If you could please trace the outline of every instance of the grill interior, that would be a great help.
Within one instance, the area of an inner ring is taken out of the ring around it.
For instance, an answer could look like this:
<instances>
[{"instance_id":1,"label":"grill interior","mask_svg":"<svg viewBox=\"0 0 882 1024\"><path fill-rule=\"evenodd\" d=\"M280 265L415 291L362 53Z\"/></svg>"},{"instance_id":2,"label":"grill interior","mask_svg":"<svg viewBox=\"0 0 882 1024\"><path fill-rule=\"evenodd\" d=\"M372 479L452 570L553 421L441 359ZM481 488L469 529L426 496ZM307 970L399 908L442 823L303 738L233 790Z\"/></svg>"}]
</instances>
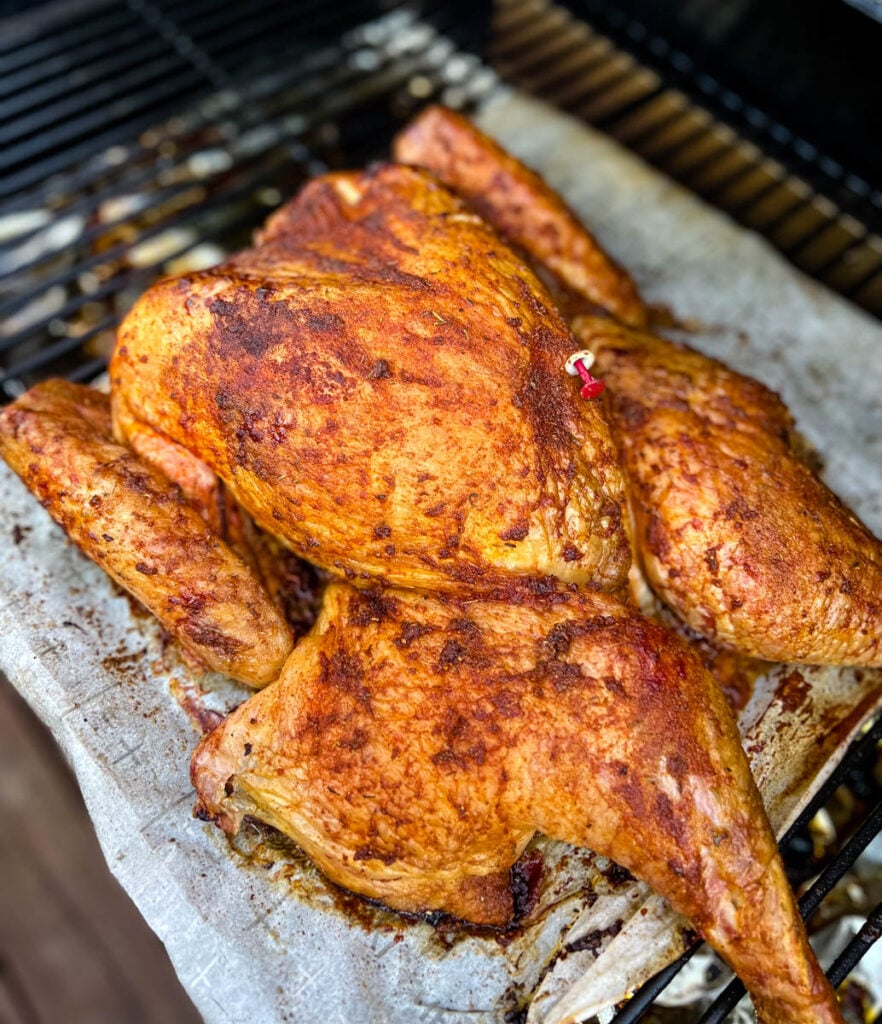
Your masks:
<instances>
[{"instance_id":1,"label":"grill interior","mask_svg":"<svg viewBox=\"0 0 882 1024\"><path fill-rule=\"evenodd\" d=\"M698 2L664 5L628 0L618 3L590 0L570 3L573 10L587 14L591 27L563 8L553 9L543 0L510 1L498 5L493 52L502 75L594 124L711 203L764 235L799 268L878 316L882 311L882 193L872 182L882 175L880 148L868 142L882 110L882 90L874 81L855 81L860 111L867 111L862 132L850 120L853 135L814 141L778 118L806 108L823 124L851 110L851 93L825 111L814 111L824 95L821 82L807 77L818 55L807 50L784 61L776 34L792 33L805 21L805 9L824 7L826 17L836 13L835 5L810 3L790 12L786 2L758 5L747 2L718 4ZM773 114L756 103L772 100L773 85L749 95L738 88L749 85L748 72L772 65L779 91L789 87L793 97ZM702 46L696 43L697 29L677 33L688 53L661 31L674 27L658 18L659 7L687 11L702 29ZM845 8L856 20L855 41L872 47L882 43L882 27ZM719 22L732 19L732 8L746 9L749 15L726 32ZM860 173L842 160L862 154Z\"/></svg>"},{"instance_id":2,"label":"grill interior","mask_svg":"<svg viewBox=\"0 0 882 1024\"><path fill-rule=\"evenodd\" d=\"M770 239L796 265L877 315L882 314L882 194L873 183L881 153L858 160L842 139L809 137L788 113L787 103L761 107L762 96L739 90L738 60L758 59L776 43L755 3L744 0L721 4L695 0L680 4L682 22L661 19L652 3L573 0L567 8L541 0L500 0L496 4L372 2L216 4L209 0L75 0L0 19L0 387L5 401L51 373L88 381L104 368L118 320L149 283L162 273L200 269L247 242L252 229L308 176L332 167L360 165L384 154L393 131L420 106L435 99L464 110L488 96L504 80L518 85L599 127L697 193ZM809 822L844 784L858 804L857 830L802 898L809 915L882 828L878 767L882 722L864 734L786 839L783 847L796 876L806 862ZM690 954L638 991L615 1018L618 1024L665 1017L652 1004ZM880 934L882 903L829 972L840 982ZM701 1020L722 1021L743 991L734 981ZM785 60L790 105L797 110L808 86ZM878 42L882 28L848 7L842 15L866 22L864 47ZM727 78L718 75L721 47L728 53Z\"/></svg>"},{"instance_id":3,"label":"grill interior","mask_svg":"<svg viewBox=\"0 0 882 1024\"><path fill-rule=\"evenodd\" d=\"M173 4L175 22L159 6L105 3L90 9L90 15L64 18L45 36L29 42L4 33L9 48L0 54L0 70L9 62L15 69L0 77L0 384L8 399L51 371L84 381L103 368L119 318L149 282L163 272L207 266L246 241L252 228L308 175L342 163L357 164L381 155L395 124L422 99L440 96L460 106L480 97L497 80L475 57L458 53L453 39L441 33L454 27L480 37L480 24L450 8L424 22L403 6L367 26L329 35L318 16L309 34L293 31L303 17L303 6L268 2L256 45L248 46L242 30L254 25L254 9L232 5L222 18L204 18L210 3ZM366 5L352 3L339 19L357 25ZM138 59L154 45L161 54L154 62ZM82 47L91 57L79 64Z\"/></svg>"}]
</instances>

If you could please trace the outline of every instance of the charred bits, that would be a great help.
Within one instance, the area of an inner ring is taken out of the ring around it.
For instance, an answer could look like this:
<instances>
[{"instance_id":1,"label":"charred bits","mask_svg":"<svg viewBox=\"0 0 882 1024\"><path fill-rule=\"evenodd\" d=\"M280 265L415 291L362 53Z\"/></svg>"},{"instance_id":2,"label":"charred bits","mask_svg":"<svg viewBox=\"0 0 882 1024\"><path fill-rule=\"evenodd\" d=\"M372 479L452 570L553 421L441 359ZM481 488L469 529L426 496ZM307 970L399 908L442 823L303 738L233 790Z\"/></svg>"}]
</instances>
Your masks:
<instances>
[{"instance_id":1,"label":"charred bits","mask_svg":"<svg viewBox=\"0 0 882 1024\"><path fill-rule=\"evenodd\" d=\"M529 535L529 525L526 520L519 520L514 524L499 535L500 539L507 541L522 541Z\"/></svg>"},{"instance_id":2,"label":"charred bits","mask_svg":"<svg viewBox=\"0 0 882 1024\"><path fill-rule=\"evenodd\" d=\"M374 362L369 371L367 377L371 380L376 380L390 378L392 375L389 363L384 359L379 359Z\"/></svg>"},{"instance_id":3,"label":"charred bits","mask_svg":"<svg viewBox=\"0 0 882 1024\"><path fill-rule=\"evenodd\" d=\"M621 930L623 921L615 921L608 928L594 931L566 945L566 951L570 953L584 951L598 952L608 939L614 938Z\"/></svg>"},{"instance_id":4,"label":"charred bits","mask_svg":"<svg viewBox=\"0 0 882 1024\"><path fill-rule=\"evenodd\" d=\"M343 318L331 313L320 314L313 309L298 309L281 300L270 300L268 289L253 290L244 286L237 288L229 299L215 298L206 304L214 320L213 340L216 351L234 358L244 351L256 358L262 358L273 348L288 341L292 335L308 335L318 333L340 333L344 327Z\"/></svg>"},{"instance_id":5,"label":"charred bits","mask_svg":"<svg viewBox=\"0 0 882 1024\"><path fill-rule=\"evenodd\" d=\"M371 699L370 691L365 683L365 673L360 661L345 651L337 650L329 657L322 652L320 656L321 665L320 682L344 693L351 695L361 705L369 709Z\"/></svg>"},{"instance_id":6,"label":"charred bits","mask_svg":"<svg viewBox=\"0 0 882 1024\"><path fill-rule=\"evenodd\" d=\"M400 635L394 639L394 644L400 648L406 648L422 637L435 631L435 627L427 624L415 622L402 622Z\"/></svg>"},{"instance_id":7,"label":"charred bits","mask_svg":"<svg viewBox=\"0 0 882 1024\"><path fill-rule=\"evenodd\" d=\"M373 623L379 623L395 614L398 607L398 601L393 598L383 596L381 592L374 590L366 590L357 594L352 600L350 607L350 622L352 626L363 627Z\"/></svg>"},{"instance_id":8,"label":"charred bits","mask_svg":"<svg viewBox=\"0 0 882 1024\"><path fill-rule=\"evenodd\" d=\"M514 916L516 921L523 919L535 909L539 900L545 865L543 856L540 850L532 850L525 853L510 869L511 887L514 900Z\"/></svg>"},{"instance_id":9,"label":"charred bits","mask_svg":"<svg viewBox=\"0 0 882 1024\"><path fill-rule=\"evenodd\" d=\"M600 616L590 620L570 620L556 623L540 643L541 653L545 659L559 660L568 654L573 641L577 638L590 636L615 626L617 620L610 616Z\"/></svg>"},{"instance_id":10,"label":"charred bits","mask_svg":"<svg viewBox=\"0 0 882 1024\"><path fill-rule=\"evenodd\" d=\"M444 645L440 653L438 661L438 667L440 671L445 672L458 665L467 659L469 651L467 647L458 640L450 639Z\"/></svg>"},{"instance_id":11,"label":"charred bits","mask_svg":"<svg viewBox=\"0 0 882 1024\"><path fill-rule=\"evenodd\" d=\"M445 632L452 635L444 644L438 657L438 669L444 673L464 663L474 667L485 667L490 660L484 646L481 630L474 621L468 618L452 619Z\"/></svg>"}]
</instances>

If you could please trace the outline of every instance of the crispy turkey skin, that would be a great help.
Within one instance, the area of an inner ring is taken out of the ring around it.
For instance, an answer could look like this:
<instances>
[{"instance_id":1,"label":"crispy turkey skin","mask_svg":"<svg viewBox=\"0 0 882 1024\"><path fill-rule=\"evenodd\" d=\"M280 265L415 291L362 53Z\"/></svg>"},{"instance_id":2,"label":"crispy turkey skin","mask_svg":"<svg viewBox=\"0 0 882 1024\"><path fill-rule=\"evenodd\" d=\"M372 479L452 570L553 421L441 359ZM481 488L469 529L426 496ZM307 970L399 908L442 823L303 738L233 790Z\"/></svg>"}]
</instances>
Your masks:
<instances>
[{"instance_id":1,"label":"crispy turkey skin","mask_svg":"<svg viewBox=\"0 0 882 1024\"><path fill-rule=\"evenodd\" d=\"M279 681L246 702L202 742L193 759L191 775L205 811L233 831L247 814L269 822L296 840L332 880L408 912L444 909L472 921L502 926L513 914L508 871L535 831L598 851L623 865L669 899L729 961L748 986L765 1021L837 1021L834 998L812 955L750 774L734 722L717 685L685 643L607 595L582 592L511 601L464 600L333 584L314 630L297 646Z\"/></svg>"},{"instance_id":2,"label":"crispy turkey skin","mask_svg":"<svg viewBox=\"0 0 882 1024\"><path fill-rule=\"evenodd\" d=\"M109 399L91 388L54 379L37 386L0 414L0 454L40 499L45 508L82 550L160 619L198 663L257 687L276 679L293 646L290 629L250 568L208 525L183 496L179 488L112 438Z\"/></svg>"},{"instance_id":3,"label":"crispy turkey skin","mask_svg":"<svg viewBox=\"0 0 882 1024\"><path fill-rule=\"evenodd\" d=\"M770 660L825 664L882 665L882 546L800 459L791 443L793 420L779 398L762 385L689 348L593 318L583 318L573 323L577 336L594 351L609 388L609 409L627 472L637 545L643 569L654 589L679 616L702 635L743 652Z\"/></svg>"},{"instance_id":4,"label":"crispy turkey skin","mask_svg":"<svg viewBox=\"0 0 882 1024\"><path fill-rule=\"evenodd\" d=\"M461 195L507 239L521 248L540 264L548 267L566 286L590 304L600 307L625 323L640 327L647 323L647 311L630 276L610 258L566 204L535 174L475 127L465 117L445 108L432 106L416 118L394 141L393 156L402 162L429 168Z\"/></svg>"},{"instance_id":5,"label":"crispy turkey skin","mask_svg":"<svg viewBox=\"0 0 882 1024\"><path fill-rule=\"evenodd\" d=\"M769 389L711 358L640 329L646 322L646 309L633 285L604 254L597 242L541 178L456 113L433 106L400 134L394 148L398 156L433 170L453 190L470 199L503 234L519 244L544 271L581 344L593 352L607 384L606 409L621 452L626 476L635 560L663 600L703 637L759 658L820 664L882 665L882 545L797 457L788 439L794 423L784 404ZM590 305L599 306L613 317L591 315Z\"/></svg>"},{"instance_id":6,"label":"crispy turkey skin","mask_svg":"<svg viewBox=\"0 0 882 1024\"><path fill-rule=\"evenodd\" d=\"M213 270L168 281L153 287L126 317L111 366L115 421L121 440L143 425L188 448L227 484L237 500L264 529L286 541L300 556L339 575L438 590L486 589L530 575L620 590L629 565L621 471L605 418L596 404L576 402L577 385L559 370L576 343L536 277L471 210L424 172L390 165L369 173L331 176L316 180L271 218L254 247Z\"/></svg>"}]
</instances>

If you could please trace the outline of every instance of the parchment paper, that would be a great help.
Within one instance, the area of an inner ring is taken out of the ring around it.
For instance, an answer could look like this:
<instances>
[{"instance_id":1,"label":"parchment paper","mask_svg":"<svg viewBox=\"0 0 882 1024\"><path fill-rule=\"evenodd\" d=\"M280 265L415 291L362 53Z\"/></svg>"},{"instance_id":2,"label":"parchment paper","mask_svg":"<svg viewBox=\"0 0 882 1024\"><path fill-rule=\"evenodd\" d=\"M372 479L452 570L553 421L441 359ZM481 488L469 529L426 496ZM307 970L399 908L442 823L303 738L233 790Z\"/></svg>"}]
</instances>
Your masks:
<instances>
[{"instance_id":1,"label":"parchment paper","mask_svg":"<svg viewBox=\"0 0 882 1024\"><path fill-rule=\"evenodd\" d=\"M58 738L76 772L108 863L166 946L185 987L208 1022L331 1024L335 1022L502 1021L507 1012L525 1005L542 980L530 1014L533 1020L562 1021L621 996L677 946L681 926L646 888L624 879L604 860L541 840L536 844L544 860L539 906L519 933L502 942L494 936L406 919L344 896L321 879L304 858L247 833L234 853L218 829L193 819L187 763L197 735L179 700L194 688L187 669L164 644L161 632L94 566L73 549L19 482L0 464L0 499L7 542L0 553L0 666ZM646 296L705 326L688 340L782 391L807 439L826 457L826 479L877 534L882 533L882 330L868 318L797 274L765 245L584 126L516 93L499 92L478 117L483 127L547 176L635 276ZM782 687L806 688L783 666L759 687L748 711L749 742L776 825L790 821L804 797L793 776L794 751L819 763L844 745L881 698L882 673L798 669L814 690L781 717ZM245 696L237 687L217 681L205 703L224 710ZM634 923L638 920L652 924L652 943ZM651 913L632 916L645 903ZM584 895L589 884L600 898Z\"/></svg>"}]
</instances>

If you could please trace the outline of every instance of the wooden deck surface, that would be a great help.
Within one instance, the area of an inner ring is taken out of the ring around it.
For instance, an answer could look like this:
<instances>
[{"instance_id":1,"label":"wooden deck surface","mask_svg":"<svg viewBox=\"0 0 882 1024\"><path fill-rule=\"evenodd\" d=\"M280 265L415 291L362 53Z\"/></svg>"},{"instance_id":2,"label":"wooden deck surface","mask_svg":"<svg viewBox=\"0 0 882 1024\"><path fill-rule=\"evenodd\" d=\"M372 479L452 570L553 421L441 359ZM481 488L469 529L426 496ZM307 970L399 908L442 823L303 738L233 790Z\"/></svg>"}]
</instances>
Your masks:
<instances>
[{"instance_id":1,"label":"wooden deck surface","mask_svg":"<svg viewBox=\"0 0 882 1024\"><path fill-rule=\"evenodd\" d=\"M5 1024L199 1024L201 1018L180 986L163 947L108 870L71 771L47 731L0 674L0 1023Z\"/></svg>"}]
</instances>

